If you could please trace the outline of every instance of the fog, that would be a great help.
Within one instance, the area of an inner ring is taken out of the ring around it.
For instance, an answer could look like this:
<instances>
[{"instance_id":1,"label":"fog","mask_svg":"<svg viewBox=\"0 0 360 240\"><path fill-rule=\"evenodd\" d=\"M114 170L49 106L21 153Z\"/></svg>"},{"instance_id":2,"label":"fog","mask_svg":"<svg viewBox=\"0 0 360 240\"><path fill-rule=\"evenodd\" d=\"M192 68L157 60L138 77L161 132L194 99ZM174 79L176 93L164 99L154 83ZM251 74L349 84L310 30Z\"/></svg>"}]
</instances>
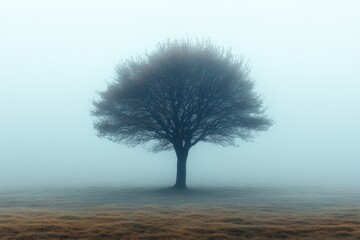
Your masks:
<instances>
[{"instance_id":1,"label":"fog","mask_svg":"<svg viewBox=\"0 0 360 240\"><path fill-rule=\"evenodd\" d=\"M256 82L255 90L262 94L269 115L276 121L268 132L262 132L251 142L238 141L239 147L224 147L200 143L190 150L188 161L188 186L313 186L351 188L360 188L360 157L358 137L360 133L360 69L359 65L360 47L360 2L355 0L329 1L111 1L18 1L2 1L0 10L0 188L39 186L169 186L175 182L176 156L172 151L154 154L145 146L131 148L97 137L93 126L94 118L90 116L91 102L113 79L115 66L122 60L154 49L157 43L170 38L209 38L217 44L244 56L251 68L251 76Z\"/></svg>"}]
</instances>

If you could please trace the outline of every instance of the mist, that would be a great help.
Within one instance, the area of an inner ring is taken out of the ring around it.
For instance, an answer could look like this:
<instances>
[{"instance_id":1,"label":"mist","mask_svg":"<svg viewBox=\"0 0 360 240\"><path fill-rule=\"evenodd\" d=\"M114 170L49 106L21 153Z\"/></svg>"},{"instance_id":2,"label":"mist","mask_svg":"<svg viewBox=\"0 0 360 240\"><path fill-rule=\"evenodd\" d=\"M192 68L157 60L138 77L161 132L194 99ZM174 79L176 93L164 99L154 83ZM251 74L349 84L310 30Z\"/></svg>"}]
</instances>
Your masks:
<instances>
[{"instance_id":1,"label":"mist","mask_svg":"<svg viewBox=\"0 0 360 240\"><path fill-rule=\"evenodd\" d=\"M251 68L251 75L256 83L255 90L262 95L268 113L276 122L267 132L262 132L251 142L238 141L239 147L225 147L200 143L190 150L187 169L189 187L196 186L303 186L360 189L360 155L359 151L360 119L360 70L359 66L360 46L360 3L356 1L202 1L131 1L126 2L112 1L63 1L59 2L39 1L11 1L0 3L0 188L58 186L170 186L175 182L176 168L176 157L173 151L152 154L147 146L132 148L97 137L93 124L95 119L90 114L93 99L97 97L97 91L103 91L115 75L114 69L120 61L155 49L157 43L170 39L197 38L209 38L217 44L244 56Z\"/></svg>"}]
</instances>

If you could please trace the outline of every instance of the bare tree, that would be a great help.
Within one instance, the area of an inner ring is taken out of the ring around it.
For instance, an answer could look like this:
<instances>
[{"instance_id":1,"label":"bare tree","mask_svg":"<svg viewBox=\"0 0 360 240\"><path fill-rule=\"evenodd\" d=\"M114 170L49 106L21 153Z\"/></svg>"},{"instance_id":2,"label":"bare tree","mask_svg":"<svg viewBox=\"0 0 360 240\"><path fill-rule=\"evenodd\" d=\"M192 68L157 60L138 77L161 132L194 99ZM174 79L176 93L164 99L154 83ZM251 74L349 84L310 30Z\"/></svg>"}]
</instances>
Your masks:
<instances>
[{"instance_id":1,"label":"bare tree","mask_svg":"<svg viewBox=\"0 0 360 240\"><path fill-rule=\"evenodd\" d=\"M254 82L250 79L248 68L241 57L214 45L210 41L170 40L159 45L155 51L142 57L127 59L116 68L116 78L114 82L109 84L107 90L99 93L101 98L93 103L95 108L91 113L99 119L94 124L100 137L105 137L115 142L124 143L135 146L149 141L154 143L152 150L155 152L174 149L177 157L177 172L175 188L186 188L186 165L189 149L199 142L206 142L223 145L235 145L235 138L246 140L251 139L257 131L267 130L272 124L272 120L265 115L262 101L258 94L254 92Z\"/></svg>"}]
</instances>

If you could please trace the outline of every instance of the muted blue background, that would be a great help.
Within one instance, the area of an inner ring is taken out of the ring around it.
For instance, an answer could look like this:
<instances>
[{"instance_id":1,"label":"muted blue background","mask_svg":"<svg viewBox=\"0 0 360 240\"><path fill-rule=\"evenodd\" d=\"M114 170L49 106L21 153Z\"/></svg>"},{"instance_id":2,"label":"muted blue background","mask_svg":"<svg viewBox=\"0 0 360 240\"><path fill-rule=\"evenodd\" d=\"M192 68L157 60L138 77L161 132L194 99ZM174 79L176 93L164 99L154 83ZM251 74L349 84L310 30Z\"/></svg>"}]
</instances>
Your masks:
<instances>
[{"instance_id":1,"label":"muted blue background","mask_svg":"<svg viewBox=\"0 0 360 240\"><path fill-rule=\"evenodd\" d=\"M156 1L13 1L0 2L0 189L18 186L128 185L172 185L175 179L176 164L174 152L150 153L146 147L129 148L97 137L92 125L94 120L90 115L92 99L97 97L96 91L106 89L106 84L113 80L115 66L123 59L155 49L157 43L168 38L211 38L215 43L244 56L251 67L251 75L256 81L256 91L262 94L269 115L277 122L268 132L260 133L254 142L246 143L238 140L240 147L223 147L200 143L191 150L188 161L188 185L210 185L333 186L345 188L360 188L360 152L359 148L360 122L360 2L355 0L324 1L259 1Z\"/></svg>"}]
</instances>

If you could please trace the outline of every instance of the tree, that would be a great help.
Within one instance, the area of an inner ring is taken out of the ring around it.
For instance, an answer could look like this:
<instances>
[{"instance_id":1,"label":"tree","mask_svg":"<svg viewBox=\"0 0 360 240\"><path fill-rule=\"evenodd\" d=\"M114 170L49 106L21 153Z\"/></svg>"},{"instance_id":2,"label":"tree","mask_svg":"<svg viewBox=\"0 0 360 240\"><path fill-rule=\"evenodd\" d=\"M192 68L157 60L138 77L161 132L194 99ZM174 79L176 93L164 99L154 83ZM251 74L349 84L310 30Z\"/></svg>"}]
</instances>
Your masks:
<instances>
[{"instance_id":1,"label":"tree","mask_svg":"<svg viewBox=\"0 0 360 240\"><path fill-rule=\"evenodd\" d=\"M267 130L272 124L272 120L266 116L262 101L259 95L253 91L254 83L249 76L249 69L241 57L214 45L211 41L170 40L160 44L156 50L141 57L127 59L117 66L115 81L109 84L106 91L99 93L99 100L93 102L94 108L92 114L98 118L94 125L100 137L105 137L115 142L124 143L134 146L148 142L154 142L152 149L154 152L174 149L177 157L177 172L175 188L186 188L186 164L189 151L193 146L200 142L205 142L223 145L235 145L235 138L246 140L252 139L257 131Z\"/></svg>"}]
</instances>

